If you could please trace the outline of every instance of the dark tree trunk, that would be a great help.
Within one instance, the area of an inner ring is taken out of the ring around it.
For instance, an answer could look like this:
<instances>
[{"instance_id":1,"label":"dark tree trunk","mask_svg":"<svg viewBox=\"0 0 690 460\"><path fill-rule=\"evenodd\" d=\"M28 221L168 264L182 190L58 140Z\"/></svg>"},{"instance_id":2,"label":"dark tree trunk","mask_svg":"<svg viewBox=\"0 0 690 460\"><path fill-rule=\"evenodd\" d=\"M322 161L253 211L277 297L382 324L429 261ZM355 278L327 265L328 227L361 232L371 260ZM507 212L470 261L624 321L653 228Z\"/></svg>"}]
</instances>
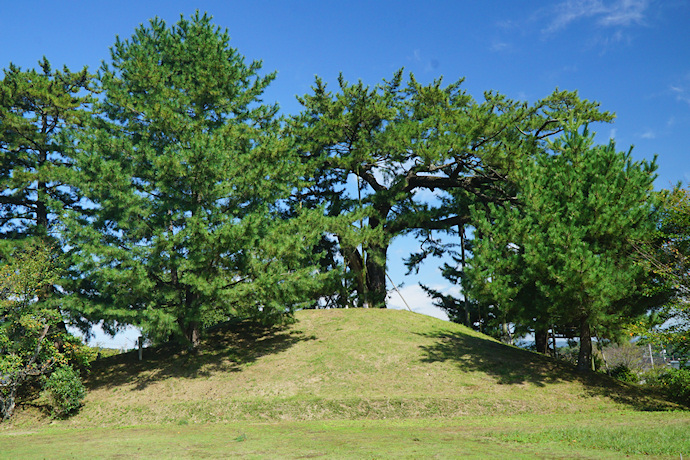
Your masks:
<instances>
[{"instance_id":1,"label":"dark tree trunk","mask_svg":"<svg viewBox=\"0 0 690 460\"><path fill-rule=\"evenodd\" d=\"M5 377L9 381L5 385L4 395L0 397L0 420L10 420L16 405L16 398L19 388L29 375L39 376L45 373L49 368L48 362L41 365L35 365L40 353L44 341L50 329L50 325L46 324L38 338L36 347L33 355L26 364L22 364L22 369L17 370Z\"/></svg>"},{"instance_id":2,"label":"dark tree trunk","mask_svg":"<svg viewBox=\"0 0 690 460\"><path fill-rule=\"evenodd\" d=\"M368 302L370 307L375 308L386 308L386 297L387 293L386 286L386 270L387 246L377 245L372 245L367 247L366 273L367 291Z\"/></svg>"},{"instance_id":3,"label":"dark tree trunk","mask_svg":"<svg viewBox=\"0 0 690 460\"><path fill-rule=\"evenodd\" d=\"M591 370L592 364L592 351L591 330L587 317L581 319L580 324L580 345L577 366L577 370L581 372L587 372Z\"/></svg>"},{"instance_id":4,"label":"dark tree trunk","mask_svg":"<svg viewBox=\"0 0 690 460\"><path fill-rule=\"evenodd\" d=\"M536 351L539 353L546 354L548 351L548 329L537 329L535 332L535 341Z\"/></svg>"},{"instance_id":5,"label":"dark tree trunk","mask_svg":"<svg viewBox=\"0 0 690 460\"><path fill-rule=\"evenodd\" d=\"M64 348L64 342L63 338L69 334L64 320L59 320L55 325L50 328L53 329L49 332L55 332L54 336L57 337L53 343L56 349L61 352L61 353L65 351Z\"/></svg>"},{"instance_id":6,"label":"dark tree trunk","mask_svg":"<svg viewBox=\"0 0 690 460\"><path fill-rule=\"evenodd\" d=\"M199 322L193 321L189 323L185 332L186 336L190 343L192 348L197 348L200 342L200 335Z\"/></svg>"},{"instance_id":7,"label":"dark tree trunk","mask_svg":"<svg viewBox=\"0 0 690 460\"><path fill-rule=\"evenodd\" d=\"M458 225L458 232L460 237L461 245L461 280L464 280L466 265L465 242L465 236L464 225ZM463 292L463 306L465 313L465 326L472 328L473 326L472 322L471 317L470 305L465 294Z\"/></svg>"},{"instance_id":8,"label":"dark tree trunk","mask_svg":"<svg viewBox=\"0 0 690 460\"><path fill-rule=\"evenodd\" d=\"M180 326L185 337L189 343L191 349L196 349L200 342L200 322L196 319L196 314L198 295L191 291L188 286L185 291L185 309L184 313L188 317L182 317L178 319L178 323Z\"/></svg>"},{"instance_id":9,"label":"dark tree trunk","mask_svg":"<svg viewBox=\"0 0 690 460\"><path fill-rule=\"evenodd\" d=\"M47 183L43 180L39 179L37 184L36 215L36 224L41 235L47 234L48 228L48 213L46 204L47 200ZM40 148L38 155L38 170L42 169L48 161L48 151L44 148ZM46 116L42 116L42 134L47 136L47 133L50 131L48 127L48 120Z\"/></svg>"},{"instance_id":10,"label":"dark tree trunk","mask_svg":"<svg viewBox=\"0 0 690 460\"><path fill-rule=\"evenodd\" d=\"M48 213L46 204L47 190L47 186L45 182L38 182L38 189L36 207L36 221L39 233L39 234L44 235L48 233Z\"/></svg>"}]
</instances>

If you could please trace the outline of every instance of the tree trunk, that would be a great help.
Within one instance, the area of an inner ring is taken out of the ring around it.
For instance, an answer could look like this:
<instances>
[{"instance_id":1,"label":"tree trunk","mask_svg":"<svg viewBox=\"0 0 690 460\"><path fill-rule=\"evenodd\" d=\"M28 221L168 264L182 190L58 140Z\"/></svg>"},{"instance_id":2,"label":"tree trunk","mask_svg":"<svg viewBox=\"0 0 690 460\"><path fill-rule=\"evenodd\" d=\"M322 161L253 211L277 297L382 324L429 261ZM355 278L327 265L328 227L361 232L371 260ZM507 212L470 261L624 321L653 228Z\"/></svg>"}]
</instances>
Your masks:
<instances>
[{"instance_id":1,"label":"tree trunk","mask_svg":"<svg viewBox=\"0 0 690 460\"><path fill-rule=\"evenodd\" d=\"M465 241L465 236L464 225L458 225L458 232L460 237L461 253L461 280L465 280L464 279L466 266ZM466 296L463 291L463 306L465 314L465 326L472 328L472 325L470 307ZM464 288L461 281L461 286L464 291Z\"/></svg>"},{"instance_id":2,"label":"tree trunk","mask_svg":"<svg viewBox=\"0 0 690 460\"><path fill-rule=\"evenodd\" d=\"M546 354L548 350L548 329L536 329L535 332L535 341L536 351L539 353Z\"/></svg>"},{"instance_id":3,"label":"tree trunk","mask_svg":"<svg viewBox=\"0 0 690 460\"><path fill-rule=\"evenodd\" d=\"M64 320L59 320L55 325L51 327L51 331L56 333L52 334L55 338L53 344L57 350L61 353L65 351L64 348L64 337L68 336L69 334Z\"/></svg>"},{"instance_id":4,"label":"tree trunk","mask_svg":"<svg viewBox=\"0 0 690 460\"><path fill-rule=\"evenodd\" d=\"M503 323L502 321L502 326L501 341L507 344L512 345L513 345L513 338L511 333L510 332L508 323L504 321Z\"/></svg>"},{"instance_id":5,"label":"tree trunk","mask_svg":"<svg viewBox=\"0 0 690 460\"><path fill-rule=\"evenodd\" d=\"M184 336L187 340L191 349L195 349L199 345L200 341L200 326L199 322L195 321L188 321L183 318L179 318L177 322Z\"/></svg>"},{"instance_id":6,"label":"tree trunk","mask_svg":"<svg viewBox=\"0 0 690 460\"><path fill-rule=\"evenodd\" d=\"M373 308L386 308L386 297L387 293L386 286L386 262L388 245L372 245L367 247L366 269L367 295L369 306Z\"/></svg>"},{"instance_id":7,"label":"tree trunk","mask_svg":"<svg viewBox=\"0 0 690 460\"><path fill-rule=\"evenodd\" d=\"M15 406L16 385L9 384L12 385L9 390L6 390L7 394L4 396L0 395L0 420L9 420L13 413Z\"/></svg>"},{"instance_id":8,"label":"tree trunk","mask_svg":"<svg viewBox=\"0 0 690 460\"><path fill-rule=\"evenodd\" d=\"M188 286L185 290L185 307L184 316L178 319L178 323L180 326L185 337L188 341L191 349L196 349L200 342L200 324L196 317L197 301L198 297Z\"/></svg>"},{"instance_id":9,"label":"tree trunk","mask_svg":"<svg viewBox=\"0 0 690 460\"><path fill-rule=\"evenodd\" d=\"M33 356L29 359L27 363L22 365L23 369L15 371L4 378L9 381L3 385L9 388L4 390L4 396L0 394L0 416L2 416L2 420L9 420L11 417L15 408L17 392L22 384L26 379L28 375L41 375L49 368L50 360L48 361L48 365L44 364L40 366L34 367L34 364L38 358L41 350L43 342L48 333L50 328L50 324L45 324L41 333L38 338L36 347Z\"/></svg>"},{"instance_id":10,"label":"tree trunk","mask_svg":"<svg viewBox=\"0 0 690 460\"><path fill-rule=\"evenodd\" d=\"M200 342L200 335L199 322L193 321L188 324L186 331L186 337L190 342L193 349L197 348Z\"/></svg>"},{"instance_id":11,"label":"tree trunk","mask_svg":"<svg viewBox=\"0 0 690 460\"><path fill-rule=\"evenodd\" d=\"M48 161L48 151L44 148L39 148L38 157L38 176L36 205L35 209L36 215L36 222L39 234L43 236L48 234L48 212L46 203L47 201L47 183L41 177L43 173L42 169ZM48 121L46 116L42 116L42 134L47 136L48 130Z\"/></svg>"},{"instance_id":12,"label":"tree trunk","mask_svg":"<svg viewBox=\"0 0 690 460\"><path fill-rule=\"evenodd\" d=\"M351 272L354 274L355 289L357 293L357 302L360 307L365 306L366 300L366 290L364 276L364 269L362 261L362 257L358 250L355 248L345 246L341 246L343 255L346 263Z\"/></svg>"},{"instance_id":13,"label":"tree trunk","mask_svg":"<svg viewBox=\"0 0 690 460\"><path fill-rule=\"evenodd\" d=\"M581 319L580 324L580 345L577 366L577 370L581 372L587 372L591 370L592 364L592 346L590 325L587 317Z\"/></svg>"},{"instance_id":14,"label":"tree trunk","mask_svg":"<svg viewBox=\"0 0 690 460\"><path fill-rule=\"evenodd\" d=\"M39 181L38 186L36 206L36 219L37 229L40 235L43 236L48 234L48 213L46 204L47 190L47 186L45 182Z\"/></svg>"}]
</instances>

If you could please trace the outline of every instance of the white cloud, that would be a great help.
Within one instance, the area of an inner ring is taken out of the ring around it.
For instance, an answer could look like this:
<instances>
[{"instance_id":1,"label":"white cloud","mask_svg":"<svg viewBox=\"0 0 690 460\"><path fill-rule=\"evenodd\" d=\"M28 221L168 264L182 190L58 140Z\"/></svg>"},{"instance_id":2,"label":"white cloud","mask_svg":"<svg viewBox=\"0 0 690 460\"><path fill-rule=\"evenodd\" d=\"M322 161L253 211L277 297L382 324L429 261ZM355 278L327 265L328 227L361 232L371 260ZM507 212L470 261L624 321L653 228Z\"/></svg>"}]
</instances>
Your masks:
<instances>
[{"instance_id":1,"label":"white cloud","mask_svg":"<svg viewBox=\"0 0 690 460\"><path fill-rule=\"evenodd\" d=\"M639 136L644 139L652 139L656 138L656 134L653 130L649 129L648 129Z\"/></svg>"},{"instance_id":2,"label":"white cloud","mask_svg":"<svg viewBox=\"0 0 690 460\"><path fill-rule=\"evenodd\" d=\"M604 15L600 18L599 23L605 26L627 26L633 23L640 24L644 23L644 13L648 6L649 2L648 0L619 0L606 11Z\"/></svg>"},{"instance_id":3,"label":"white cloud","mask_svg":"<svg viewBox=\"0 0 690 460\"><path fill-rule=\"evenodd\" d=\"M549 11L553 18L548 26L543 31L547 33L552 33L568 27L571 23L583 19L594 19L598 25L605 27L625 27L635 24L644 24L646 10L649 6L649 0L614 0L610 1L598 0L568 0L556 5ZM614 41L621 41L622 33L618 32L614 37Z\"/></svg>"},{"instance_id":4,"label":"white cloud","mask_svg":"<svg viewBox=\"0 0 690 460\"><path fill-rule=\"evenodd\" d=\"M554 32L565 28L571 23L583 17L588 17L601 13L601 2L596 0L578 0L572 1L570 0L556 5L553 9L555 16L545 31L546 32Z\"/></svg>"},{"instance_id":5,"label":"white cloud","mask_svg":"<svg viewBox=\"0 0 690 460\"><path fill-rule=\"evenodd\" d=\"M502 41L495 40L492 44L490 48L491 51L496 52L508 51L512 48L510 44Z\"/></svg>"},{"instance_id":6,"label":"white cloud","mask_svg":"<svg viewBox=\"0 0 690 460\"><path fill-rule=\"evenodd\" d=\"M388 294L388 306L393 309L402 309L407 310L408 306L412 311L445 320L449 320L447 314L442 310L434 306L432 300L420 286L416 284L415 285L405 286L400 289L400 293L404 299L404 302L396 290L390 290ZM447 286L433 286L434 289L447 294L451 292L457 295L458 288L449 285Z\"/></svg>"},{"instance_id":7,"label":"white cloud","mask_svg":"<svg viewBox=\"0 0 690 460\"><path fill-rule=\"evenodd\" d=\"M577 73L579 69L577 65L565 65L548 73L550 79L559 80L566 76L571 76Z\"/></svg>"},{"instance_id":8,"label":"white cloud","mask_svg":"<svg viewBox=\"0 0 690 460\"><path fill-rule=\"evenodd\" d=\"M685 103L690 104L690 94L686 88L680 85L670 85L669 89L676 97L677 100Z\"/></svg>"},{"instance_id":9,"label":"white cloud","mask_svg":"<svg viewBox=\"0 0 690 460\"><path fill-rule=\"evenodd\" d=\"M421 53L419 49L414 49L413 52L412 56L410 59L416 62L420 62L421 60Z\"/></svg>"},{"instance_id":10,"label":"white cloud","mask_svg":"<svg viewBox=\"0 0 690 460\"><path fill-rule=\"evenodd\" d=\"M119 349L121 350L135 348L137 345L138 338L141 334L140 330L132 326L127 326L113 337L105 333L99 324L92 326L91 334L93 334L88 341L84 341L90 346L95 347ZM85 339L80 331L75 328L68 327L68 330L74 335Z\"/></svg>"},{"instance_id":11,"label":"white cloud","mask_svg":"<svg viewBox=\"0 0 690 460\"><path fill-rule=\"evenodd\" d=\"M408 61L412 61L413 65L420 64L424 64L424 68L423 71L426 72L436 71L440 67L441 63L437 58L433 57L429 58L419 49L415 49L412 51L412 55L407 56Z\"/></svg>"}]
</instances>

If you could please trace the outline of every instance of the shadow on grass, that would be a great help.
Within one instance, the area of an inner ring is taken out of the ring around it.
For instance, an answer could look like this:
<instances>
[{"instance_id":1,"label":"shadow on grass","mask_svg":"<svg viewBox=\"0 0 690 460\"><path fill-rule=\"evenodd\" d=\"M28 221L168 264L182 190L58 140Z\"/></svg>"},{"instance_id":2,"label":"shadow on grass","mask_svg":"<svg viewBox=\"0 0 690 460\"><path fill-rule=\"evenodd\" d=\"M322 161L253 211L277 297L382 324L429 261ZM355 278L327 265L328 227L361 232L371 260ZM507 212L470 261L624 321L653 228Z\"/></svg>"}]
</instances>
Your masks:
<instances>
[{"instance_id":1,"label":"shadow on grass","mask_svg":"<svg viewBox=\"0 0 690 460\"><path fill-rule=\"evenodd\" d=\"M500 343L487 338L478 337L462 332L443 332L421 335L435 340L434 344L420 347L424 354L423 362L453 362L463 372L481 372L491 376L501 385L514 385L527 383L541 387L563 382L579 382L583 386L585 395L593 397L605 397L636 410L644 410L648 411L681 409L684 408L668 401L662 396L647 388L626 384L600 373L579 373L573 365L544 355Z\"/></svg>"},{"instance_id":2,"label":"shadow on grass","mask_svg":"<svg viewBox=\"0 0 690 460\"><path fill-rule=\"evenodd\" d=\"M208 331L197 349L190 351L178 344L169 344L143 349L143 360L139 362L137 350L108 357L94 362L85 383L88 389L109 388L134 383L137 390L146 388L149 384L172 377L190 378L205 377L217 372L238 372L264 355L279 353L302 341L316 339L312 336L305 336L302 331L291 329L287 327L266 327L246 321L226 324Z\"/></svg>"}]
</instances>

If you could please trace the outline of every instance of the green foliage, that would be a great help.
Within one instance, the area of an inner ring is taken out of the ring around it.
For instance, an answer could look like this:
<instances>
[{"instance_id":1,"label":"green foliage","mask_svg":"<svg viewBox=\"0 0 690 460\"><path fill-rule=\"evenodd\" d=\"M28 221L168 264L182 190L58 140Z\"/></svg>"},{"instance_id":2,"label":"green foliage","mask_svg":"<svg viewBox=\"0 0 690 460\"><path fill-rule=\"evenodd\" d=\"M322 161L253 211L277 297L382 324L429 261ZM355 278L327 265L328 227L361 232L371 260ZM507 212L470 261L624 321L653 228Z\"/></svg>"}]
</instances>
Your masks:
<instances>
[{"instance_id":1,"label":"green foliage","mask_svg":"<svg viewBox=\"0 0 690 460\"><path fill-rule=\"evenodd\" d=\"M562 120L573 114L586 121L609 121L612 115L598 111L597 104L580 100L575 92L558 91L531 106L524 102L511 100L495 92L485 93L483 102L476 101L461 88L462 80L445 85L440 78L427 85L420 84L412 74L405 83L401 69L391 79L373 87L347 82L342 75L338 80L338 91L331 92L320 78L316 79L312 92L299 99L305 110L291 121L290 132L299 148L306 170L304 174L305 186L295 197L301 206L323 206L327 215L340 218L327 229L335 238L334 251L338 252L351 276L350 288L358 293L357 305L385 306L386 281L385 270L388 246L395 237L414 232L423 242L423 252L412 256L411 265L417 264L428 255L439 255L450 249L433 238L433 232L453 232L469 222L469 204L473 202L499 202L511 199L512 189L506 178L515 163L524 153L544 145L545 140L562 129ZM352 178L357 180L357 187L352 187Z\"/></svg>"},{"instance_id":2,"label":"green foliage","mask_svg":"<svg viewBox=\"0 0 690 460\"><path fill-rule=\"evenodd\" d=\"M610 369L610 375L618 380L628 383L638 383L639 377L637 373L632 370L624 364L620 364Z\"/></svg>"},{"instance_id":3,"label":"green foliage","mask_svg":"<svg viewBox=\"0 0 690 460\"><path fill-rule=\"evenodd\" d=\"M640 263L657 276L672 289L675 295L673 299L651 313L643 320L631 323L629 327L631 334L643 337L644 341L673 349L675 353L685 354L690 353L690 304L687 299L690 292L690 191L676 186L673 190L660 192L661 202L657 230L645 238L638 240L636 248Z\"/></svg>"},{"instance_id":4,"label":"green foliage","mask_svg":"<svg viewBox=\"0 0 690 460\"><path fill-rule=\"evenodd\" d=\"M533 321L536 329L552 326L575 329L580 337L579 369L589 369L592 355L591 338L594 331L600 338L612 334L629 316L643 314L646 309L665 299L663 289L650 295L650 278L633 256L632 241L652 231L654 226L652 186L656 165L652 162L633 162L631 153L617 152L613 143L594 147L592 135L575 120L567 124L563 137L549 144L549 151L541 151L519 163L514 173L519 188L515 207L489 204L488 211L478 206L472 206L477 225L475 242L469 275L472 295L498 306L505 320L524 324Z\"/></svg>"},{"instance_id":5,"label":"green foliage","mask_svg":"<svg viewBox=\"0 0 690 460\"><path fill-rule=\"evenodd\" d=\"M660 389L667 394L670 399L677 401L687 406L690 406L690 369L686 368L677 369L673 368L669 368L660 370L651 371L644 375L647 384Z\"/></svg>"},{"instance_id":6,"label":"green foliage","mask_svg":"<svg viewBox=\"0 0 690 460\"><path fill-rule=\"evenodd\" d=\"M648 372L644 375L645 383L662 391L672 400L690 407L690 369L686 368L676 369L672 368L656 369Z\"/></svg>"},{"instance_id":7,"label":"green foliage","mask_svg":"<svg viewBox=\"0 0 690 460\"><path fill-rule=\"evenodd\" d=\"M128 323L141 327L147 337L159 343L175 336L196 346L202 329L236 316L255 318L267 325L288 321L295 310L317 305L317 299L327 298L330 305L385 306L387 249L394 238L411 233L421 240L421 251L408 259L412 269L426 257L451 253L466 268L465 251L474 255L468 270L444 266L444 274L461 284L468 295L462 302L429 289L453 319L495 335L510 321L519 333L533 331L542 339L548 327L581 335L581 367L591 354L590 334L612 337L619 322L661 302L671 282L678 293L687 293L688 194L677 190L667 195L657 235L648 240L653 204L649 194L655 163L636 163L613 146L594 146L584 124L613 118L573 92L557 91L532 105L489 91L478 101L462 90L462 80L445 85L441 78L425 85L400 71L374 88L340 79L334 93L317 77L312 92L299 99L305 111L285 122L277 118L278 106L263 103L263 93L276 74L261 74L261 62L248 63L230 44L229 34L198 13L169 27L159 18L137 28L130 39L117 39L94 84L88 72L53 71L45 58L40 62L41 72L10 66L0 84L0 183L7 192L0 196L0 230L6 238L59 234L69 262L69 279L60 285L70 295L59 307L85 326L101 321L109 333ZM5 313L0 346L25 350L24 355L9 353L2 366L16 370L47 352L51 328L63 320L45 276L29 267L39 279L25 279L32 291L9 295L15 316ZM681 319L659 334L687 343L687 305L680 294L676 303L656 315L659 320ZM89 362L78 343L66 335L58 340L60 360ZM461 235L461 254L437 238L438 232ZM647 265L629 256L637 241L648 252ZM475 227L474 243L464 239L467 226ZM64 219L59 229L54 224L57 215ZM97 102L90 93L103 92Z\"/></svg>"},{"instance_id":8,"label":"green foliage","mask_svg":"<svg viewBox=\"0 0 690 460\"><path fill-rule=\"evenodd\" d=\"M114 332L120 324L136 324L153 341L164 341L174 336L195 346L203 327L237 316L252 316L275 322L311 300L322 276L313 266L320 256L311 250L321 237L320 211L299 212L292 220L284 219L282 201L289 195L301 167L289 140L281 138L276 106L262 104L260 96L275 75L260 76L260 62L246 63L236 49L229 47L229 35L212 24L209 16L196 14L189 20L182 18L171 28L158 18L138 28L130 39L117 41L111 49L112 62L102 66L98 82L105 98L95 106L99 114L79 136L78 150L72 152L79 170L78 184L81 193L96 205L93 209L67 215L65 233L70 252L74 283L68 288L79 295L71 299L92 322L103 320L107 329Z\"/></svg>"},{"instance_id":9,"label":"green foliage","mask_svg":"<svg viewBox=\"0 0 690 460\"><path fill-rule=\"evenodd\" d=\"M52 250L46 245L39 242L34 242L18 251L0 268L0 419L9 419L13 413L18 392L22 386L51 371L52 367L57 364L66 364L73 350L77 350L78 346L67 347L70 338L56 327L62 319L60 312L47 298L53 283L60 278Z\"/></svg>"},{"instance_id":10,"label":"green foliage","mask_svg":"<svg viewBox=\"0 0 690 460\"><path fill-rule=\"evenodd\" d=\"M82 382L78 372L73 369L71 365L58 367L50 376L47 380L44 389L51 408L51 414L53 418L62 418L66 416L80 408L86 395L86 390Z\"/></svg>"},{"instance_id":11,"label":"green foliage","mask_svg":"<svg viewBox=\"0 0 690 460\"><path fill-rule=\"evenodd\" d=\"M0 197L0 233L6 241L1 244L5 247L8 240L34 234L45 235L52 228L51 212L57 212L64 207L79 206L79 198L70 186L70 160L67 154L66 130L78 128L88 115L87 109L92 99L90 95L92 77L85 68L76 74L65 67L62 71L52 69L45 56L39 63L41 69L25 71L12 64L4 72L4 77L0 82L0 188L5 191Z\"/></svg>"}]
</instances>

